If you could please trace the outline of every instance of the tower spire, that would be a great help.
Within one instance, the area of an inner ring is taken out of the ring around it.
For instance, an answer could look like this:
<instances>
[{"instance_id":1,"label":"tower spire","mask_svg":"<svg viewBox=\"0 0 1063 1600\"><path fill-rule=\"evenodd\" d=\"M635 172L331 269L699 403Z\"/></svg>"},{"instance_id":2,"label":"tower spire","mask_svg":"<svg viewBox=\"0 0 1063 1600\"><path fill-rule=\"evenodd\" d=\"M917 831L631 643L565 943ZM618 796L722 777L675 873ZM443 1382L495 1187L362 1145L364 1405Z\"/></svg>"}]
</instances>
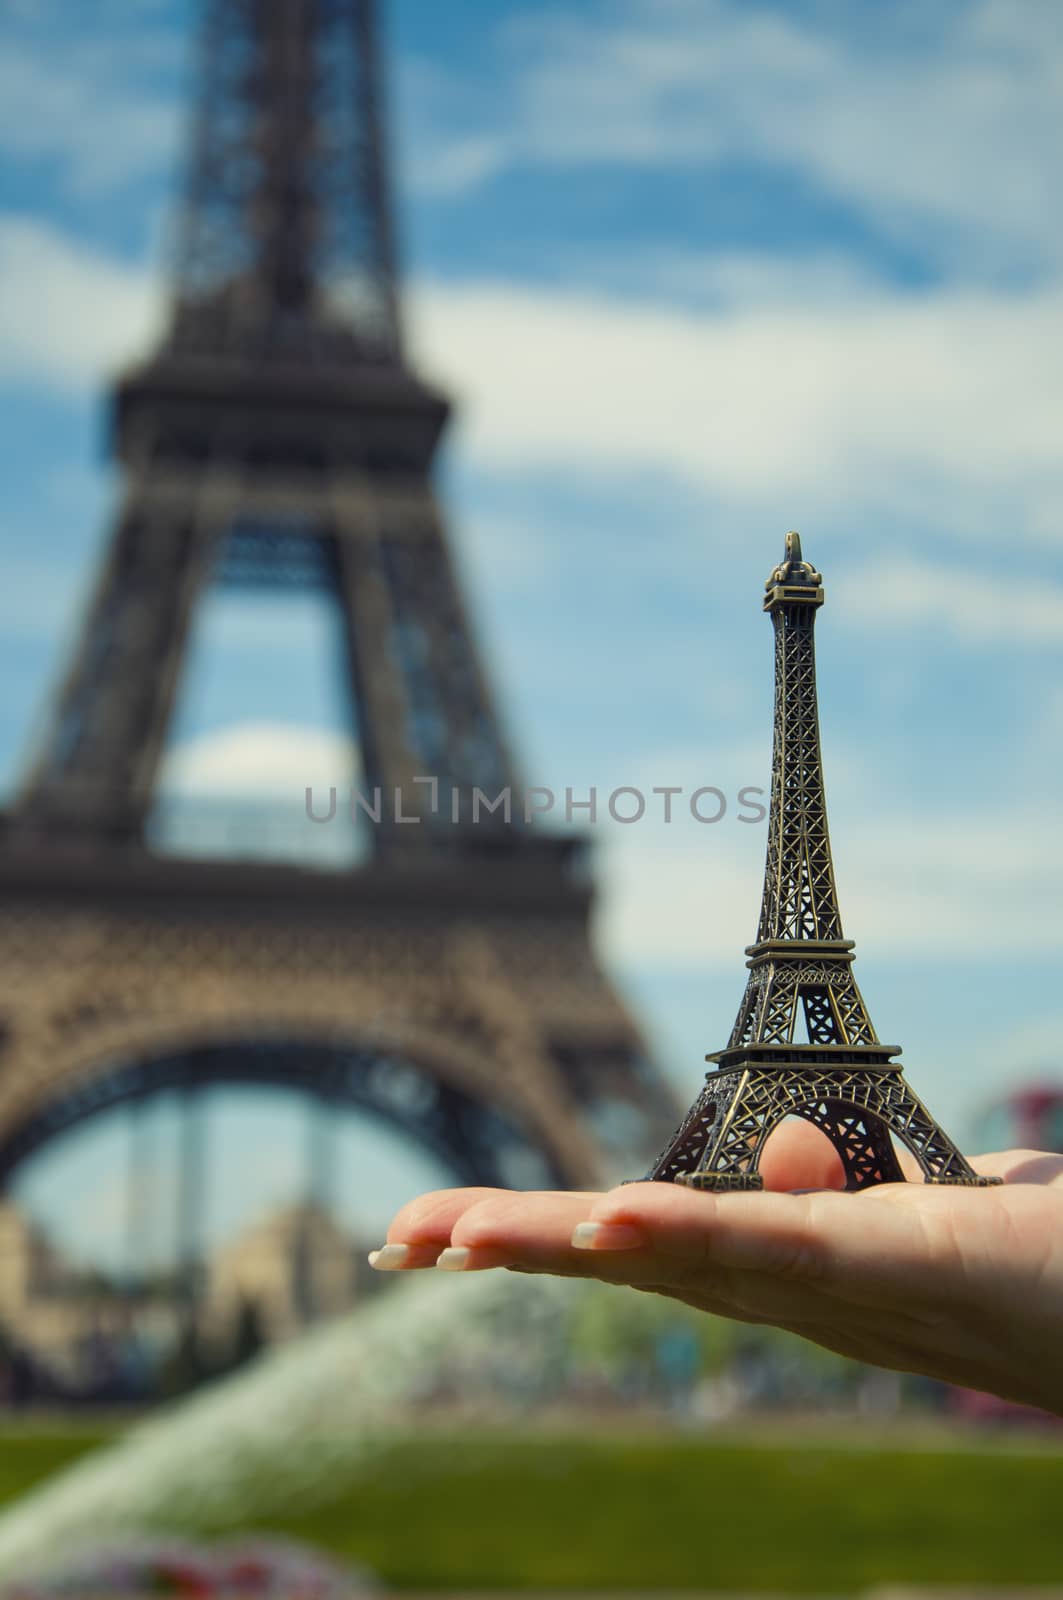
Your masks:
<instances>
[{"instance_id":1,"label":"tower spire","mask_svg":"<svg viewBox=\"0 0 1063 1600\"><path fill-rule=\"evenodd\" d=\"M401 345L393 209L386 163L376 0L204 0L199 81L185 194L177 235L174 340L183 350L229 351L247 356L398 359Z\"/></svg>"},{"instance_id":2,"label":"tower spire","mask_svg":"<svg viewBox=\"0 0 1063 1600\"><path fill-rule=\"evenodd\" d=\"M758 1165L765 1138L784 1116L799 1115L821 1127L840 1151L849 1189L904 1178L890 1135L913 1151L928 1182L984 1184L906 1084L896 1061L899 1047L880 1044L852 972L854 942L843 938L829 839L820 747L814 642L815 617L825 598L821 575L803 556L798 533L786 534L784 558L767 579L763 608L772 618L775 640L775 696L770 818L763 896L756 943L746 948L749 980L727 1048L708 1059L718 1065L650 1177L710 1189L762 1187Z\"/></svg>"},{"instance_id":3,"label":"tower spire","mask_svg":"<svg viewBox=\"0 0 1063 1600\"><path fill-rule=\"evenodd\" d=\"M820 745L814 640L815 617L825 598L821 574L803 559L799 534L787 533L783 561L775 567L765 584L764 610L772 617L775 641L775 693L771 792L765 877L756 943L747 949L751 976L728 1047L754 1042L792 1042L803 1019L810 1044L871 1045L878 1041L851 971L853 943L843 938L830 846Z\"/></svg>"},{"instance_id":4,"label":"tower spire","mask_svg":"<svg viewBox=\"0 0 1063 1600\"><path fill-rule=\"evenodd\" d=\"M348 686L369 785L403 792L403 815L421 810L417 775L435 775L447 796L455 786L506 788L513 768L474 646L429 480L449 403L407 369L401 354L390 191L383 147L375 0L203 0L201 70L187 186L180 217L171 327L158 351L118 381L113 404L113 442L127 474L122 508L83 632L13 809L20 828L142 841L198 602L213 580L252 586L314 583L339 602L347 647Z\"/></svg>"},{"instance_id":5,"label":"tower spire","mask_svg":"<svg viewBox=\"0 0 1063 1600\"><path fill-rule=\"evenodd\" d=\"M818 719L813 632L816 614L825 599L820 573L802 558L800 536L792 531L786 535L785 556L766 581L764 609L771 615L775 632L775 719L768 849L763 900L757 936L759 942L785 939L840 940L842 936L827 828Z\"/></svg>"}]
</instances>

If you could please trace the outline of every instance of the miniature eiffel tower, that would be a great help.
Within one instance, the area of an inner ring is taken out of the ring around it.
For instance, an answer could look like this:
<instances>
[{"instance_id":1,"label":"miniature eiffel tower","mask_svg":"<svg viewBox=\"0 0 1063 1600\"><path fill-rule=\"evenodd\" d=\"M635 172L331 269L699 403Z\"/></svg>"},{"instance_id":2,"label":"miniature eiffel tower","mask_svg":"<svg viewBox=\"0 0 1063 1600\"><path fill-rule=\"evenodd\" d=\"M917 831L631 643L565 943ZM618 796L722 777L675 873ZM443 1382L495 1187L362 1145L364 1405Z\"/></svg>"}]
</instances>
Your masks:
<instances>
[{"instance_id":1,"label":"miniature eiffel tower","mask_svg":"<svg viewBox=\"0 0 1063 1600\"><path fill-rule=\"evenodd\" d=\"M763 898L756 943L747 948L749 981L728 1046L708 1060L717 1064L680 1128L648 1176L704 1190L762 1189L758 1165L767 1135L788 1115L802 1116L824 1131L842 1157L848 1190L905 1179L890 1135L912 1151L928 1183L983 1186L1000 1181L978 1176L906 1083L895 1058L901 1049L879 1043L852 972L854 942L843 938L829 842L819 736L814 647L814 617L824 598L821 575L803 560L798 533L789 532L784 560L767 579L764 609L772 615L775 635L775 703L770 820ZM794 1040L802 1013L808 1042Z\"/></svg>"}]
</instances>

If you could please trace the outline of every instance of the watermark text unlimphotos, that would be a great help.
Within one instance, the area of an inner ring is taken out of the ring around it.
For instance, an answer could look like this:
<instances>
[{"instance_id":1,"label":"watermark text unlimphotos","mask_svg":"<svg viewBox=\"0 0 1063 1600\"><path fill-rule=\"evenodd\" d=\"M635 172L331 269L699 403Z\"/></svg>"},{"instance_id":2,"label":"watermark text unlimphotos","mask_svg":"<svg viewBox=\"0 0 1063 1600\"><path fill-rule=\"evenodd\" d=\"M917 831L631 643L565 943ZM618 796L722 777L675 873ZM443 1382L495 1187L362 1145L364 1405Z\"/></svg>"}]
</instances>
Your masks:
<instances>
[{"instance_id":1,"label":"watermark text unlimphotos","mask_svg":"<svg viewBox=\"0 0 1063 1600\"><path fill-rule=\"evenodd\" d=\"M669 824L686 815L698 823L712 826L728 817L746 824L761 824L767 816L763 787L744 786L731 798L719 787L707 785L688 791L683 785L654 785L648 791L629 784L601 792L595 785L581 792L567 786L559 792L544 786L521 788L508 786L491 795L481 788L444 784L438 777L413 776L409 788L376 786L367 792L352 788L344 806L353 821L363 819L374 824L417 825L433 819L465 825L530 823L551 816L567 824L596 825L607 820L626 826L648 820ZM308 785L305 790L306 815L313 823L328 824L341 812L337 787L329 787L327 802Z\"/></svg>"}]
</instances>

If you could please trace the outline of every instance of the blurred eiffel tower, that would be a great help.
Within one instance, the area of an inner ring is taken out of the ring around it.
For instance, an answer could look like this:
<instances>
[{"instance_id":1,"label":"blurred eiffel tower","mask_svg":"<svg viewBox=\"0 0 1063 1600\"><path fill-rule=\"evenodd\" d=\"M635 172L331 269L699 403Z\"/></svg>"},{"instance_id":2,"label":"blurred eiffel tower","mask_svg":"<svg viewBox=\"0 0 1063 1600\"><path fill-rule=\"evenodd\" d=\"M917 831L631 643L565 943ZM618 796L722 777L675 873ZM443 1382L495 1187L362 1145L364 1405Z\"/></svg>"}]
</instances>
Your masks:
<instances>
[{"instance_id":1,"label":"blurred eiffel tower","mask_svg":"<svg viewBox=\"0 0 1063 1600\"><path fill-rule=\"evenodd\" d=\"M172 312L162 347L115 388L112 431L126 486L97 585L37 758L6 820L0 863L0 1181L41 1142L86 1116L158 1089L238 1080L296 1085L328 1104L356 1103L444 1157L464 1182L595 1184L660 1135L671 1102L626 1011L593 958L587 927L592 897L576 842L468 809L475 788L492 798L517 782L459 591L430 475L449 404L413 373L404 356L373 0L206 0L188 186L180 216ZM363 792L387 797L364 864L330 873L281 864L170 859L149 850L144 835L193 617L209 581L297 591L315 583L339 605L346 643L346 680L363 763ZM192 1236L200 1158L189 1152L182 1215ZM388 825L392 796L413 826Z\"/></svg>"}]
</instances>

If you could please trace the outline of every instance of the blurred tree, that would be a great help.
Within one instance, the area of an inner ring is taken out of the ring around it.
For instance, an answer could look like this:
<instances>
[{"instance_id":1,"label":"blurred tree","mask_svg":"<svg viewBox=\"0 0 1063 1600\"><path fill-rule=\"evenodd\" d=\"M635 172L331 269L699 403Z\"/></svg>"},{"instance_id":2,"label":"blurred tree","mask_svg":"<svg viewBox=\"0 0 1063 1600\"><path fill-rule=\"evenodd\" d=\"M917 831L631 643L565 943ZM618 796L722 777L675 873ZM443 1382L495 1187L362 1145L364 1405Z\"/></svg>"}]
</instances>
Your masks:
<instances>
[{"instance_id":1,"label":"blurred tree","mask_svg":"<svg viewBox=\"0 0 1063 1600\"><path fill-rule=\"evenodd\" d=\"M166 1397L176 1397L189 1392L220 1371L219 1365L212 1357L195 1321L191 1317L184 1322L174 1347L161 1367L159 1377L159 1392Z\"/></svg>"},{"instance_id":2,"label":"blurred tree","mask_svg":"<svg viewBox=\"0 0 1063 1600\"><path fill-rule=\"evenodd\" d=\"M261 1311L257 1300L252 1297L244 1297L241 1302L235 1322L226 1365L227 1370L235 1370L255 1359L267 1344Z\"/></svg>"}]
</instances>

